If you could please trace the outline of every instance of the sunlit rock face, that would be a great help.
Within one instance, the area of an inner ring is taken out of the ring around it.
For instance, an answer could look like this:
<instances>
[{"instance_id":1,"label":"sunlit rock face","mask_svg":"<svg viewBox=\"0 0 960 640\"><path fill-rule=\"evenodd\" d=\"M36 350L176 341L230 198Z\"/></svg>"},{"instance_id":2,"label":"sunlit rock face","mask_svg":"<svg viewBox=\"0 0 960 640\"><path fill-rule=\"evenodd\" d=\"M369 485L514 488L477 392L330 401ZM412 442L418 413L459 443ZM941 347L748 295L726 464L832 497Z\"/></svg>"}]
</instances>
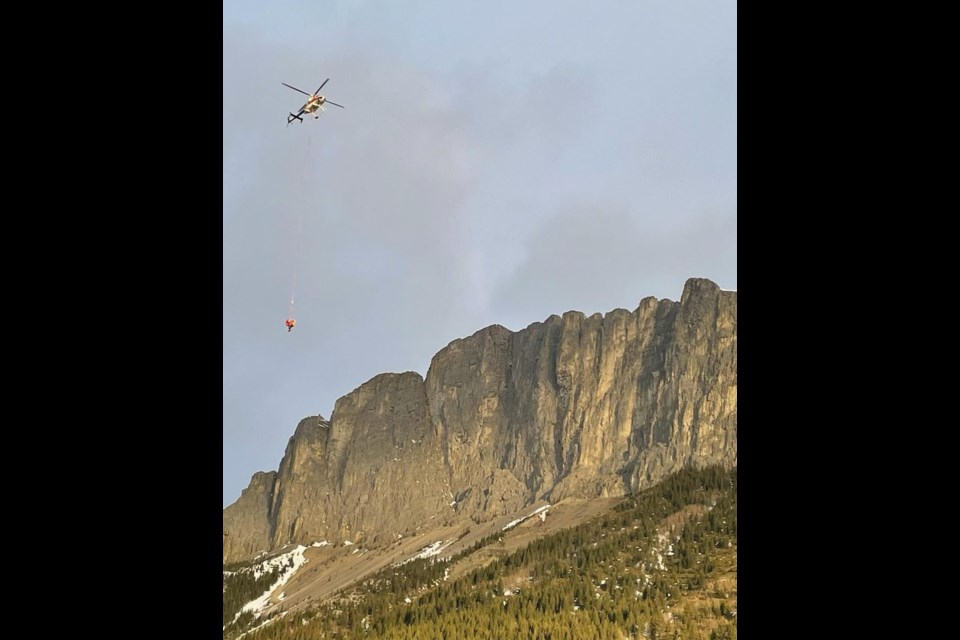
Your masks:
<instances>
[{"instance_id":1,"label":"sunlit rock face","mask_svg":"<svg viewBox=\"0 0 960 640\"><path fill-rule=\"evenodd\" d=\"M225 562L249 558L272 547L272 538L269 520L270 502L277 473L271 472L258 472L254 474L249 485L242 493L239 499L223 511L223 554Z\"/></svg>"},{"instance_id":2,"label":"sunlit rock face","mask_svg":"<svg viewBox=\"0 0 960 640\"><path fill-rule=\"evenodd\" d=\"M361 539L376 545L430 523L469 518L479 522L520 509L541 498L556 501L566 497L614 496L642 489L681 467L737 463L737 293L724 291L706 279L690 279L678 302L645 298L633 312L618 308L604 315L571 311L515 332L495 325L454 341L434 356L425 379L415 373L381 374L337 401L330 423L317 416L301 421L271 482L269 474L258 474L238 501L224 510L224 561L246 558L268 546L328 539Z\"/></svg>"}]
</instances>

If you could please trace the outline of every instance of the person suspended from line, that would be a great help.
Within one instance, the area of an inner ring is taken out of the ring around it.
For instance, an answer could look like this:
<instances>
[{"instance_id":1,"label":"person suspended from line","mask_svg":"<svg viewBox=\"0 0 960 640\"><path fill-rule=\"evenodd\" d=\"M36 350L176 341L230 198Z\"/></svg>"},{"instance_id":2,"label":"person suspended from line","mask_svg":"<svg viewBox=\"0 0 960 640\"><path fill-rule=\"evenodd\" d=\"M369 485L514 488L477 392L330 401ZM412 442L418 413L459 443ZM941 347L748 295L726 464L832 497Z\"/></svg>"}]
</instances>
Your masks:
<instances>
[{"instance_id":1,"label":"person suspended from line","mask_svg":"<svg viewBox=\"0 0 960 640\"><path fill-rule=\"evenodd\" d=\"M293 318L289 318L285 321L285 325L286 325L288 329L288 334L293 329L296 323L296 322Z\"/></svg>"}]
</instances>

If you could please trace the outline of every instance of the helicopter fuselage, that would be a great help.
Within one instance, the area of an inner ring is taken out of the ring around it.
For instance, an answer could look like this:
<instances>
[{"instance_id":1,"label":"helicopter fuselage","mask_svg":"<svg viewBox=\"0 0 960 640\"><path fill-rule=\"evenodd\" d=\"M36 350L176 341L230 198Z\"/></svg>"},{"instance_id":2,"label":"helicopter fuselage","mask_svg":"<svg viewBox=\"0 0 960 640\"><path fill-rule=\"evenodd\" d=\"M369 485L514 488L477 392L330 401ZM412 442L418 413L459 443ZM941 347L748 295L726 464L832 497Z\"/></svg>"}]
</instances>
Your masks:
<instances>
[{"instance_id":1,"label":"helicopter fuselage","mask_svg":"<svg viewBox=\"0 0 960 640\"><path fill-rule=\"evenodd\" d=\"M325 99L323 96L314 96L303 105L302 110L307 113L314 113L319 110L324 110L322 106Z\"/></svg>"}]
</instances>

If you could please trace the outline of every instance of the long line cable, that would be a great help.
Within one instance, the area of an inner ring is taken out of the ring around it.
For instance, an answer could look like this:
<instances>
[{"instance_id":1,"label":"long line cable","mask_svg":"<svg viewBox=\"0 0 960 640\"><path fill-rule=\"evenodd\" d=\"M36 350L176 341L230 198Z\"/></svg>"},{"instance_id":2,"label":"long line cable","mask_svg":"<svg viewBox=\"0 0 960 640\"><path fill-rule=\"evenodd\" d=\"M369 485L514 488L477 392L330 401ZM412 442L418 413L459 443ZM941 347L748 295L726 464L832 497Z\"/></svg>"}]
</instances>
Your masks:
<instances>
[{"instance_id":1,"label":"long line cable","mask_svg":"<svg viewBox=\"0 0 960 640\"><path fill-rule=\"evenodd\" d=\"M297 283L302 242L302 233L304 213L308 199L305 194L307 182L306 177L307 168L309 167L311 136L311 132L307 131L307 142L304 160L301 164L300 183L299 187L300 191L300 207L299 205L296 239L296 246L294 258L294 263L291 287L291 293L288 312L288 319L294 319L293 311L295 303Z\"/></svg>"}]
</instances>

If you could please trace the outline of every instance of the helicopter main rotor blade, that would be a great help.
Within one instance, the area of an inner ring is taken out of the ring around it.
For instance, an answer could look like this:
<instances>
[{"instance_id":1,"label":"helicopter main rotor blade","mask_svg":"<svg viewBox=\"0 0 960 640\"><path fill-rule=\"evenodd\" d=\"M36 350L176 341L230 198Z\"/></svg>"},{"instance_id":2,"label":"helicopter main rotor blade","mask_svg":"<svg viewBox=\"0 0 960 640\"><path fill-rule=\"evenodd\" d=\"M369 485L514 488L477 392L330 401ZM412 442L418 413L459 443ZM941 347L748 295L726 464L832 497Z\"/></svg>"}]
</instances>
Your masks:
<instances>
[{"instance_id":1,"label":"helicopter main rotor blade","mask_svg":"<svg viewBox=\"0 0 960 640\"><path fill-rule=\"evenodd\" d=\"M326 104L329 104L340 107L341 108L345 108L344 106L333 102L327 99L325 101Z\"/></svg>"},{"instance_id":2,"label":"helicopter main rotor blade","mask_svg":"<svg viewBox=\"0 0 960 640\"><path fill-rule=\"evenodd\" d=\"M312 95L304 91L292 86L285 83L280 83L287 87L299 92L303 93L305 95L312 97Z\"/></svg>"},{"instance_id":3,"label":"helicopter main rotor blade","mask_svg":"<svg viewBox=\"0 0 960 640\"><path fill-rule=\"evenodd\" d=\"M315 95L317 95L323 87L329 80L329 78L323 82L314 94Z\"/></svg>"}]
</instances>

